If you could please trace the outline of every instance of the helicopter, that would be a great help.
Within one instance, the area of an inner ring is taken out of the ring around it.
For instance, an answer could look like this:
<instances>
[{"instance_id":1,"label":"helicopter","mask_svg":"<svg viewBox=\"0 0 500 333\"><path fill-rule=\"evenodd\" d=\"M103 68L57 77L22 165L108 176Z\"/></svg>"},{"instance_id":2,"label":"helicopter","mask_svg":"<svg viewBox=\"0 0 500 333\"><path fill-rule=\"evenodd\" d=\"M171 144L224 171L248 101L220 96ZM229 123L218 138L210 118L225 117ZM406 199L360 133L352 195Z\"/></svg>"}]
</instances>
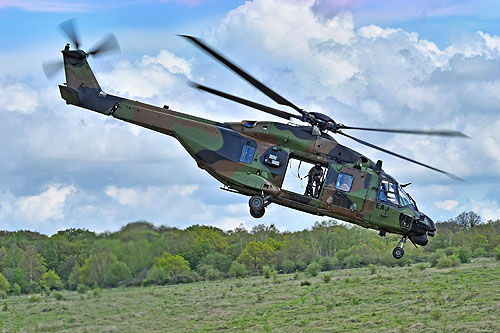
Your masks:
<instances>
[{"instance_id":1,"label":"helicopter","mask_svg":"<svg viewBox=\"0 0 500 333\"><path fill-rule=\"evenodd\" d=\"M48 78L64 66L66 83L59 85L61 97L69 104L90 110L173 137L180 143L196 162L197 166L222 183L221 189L251 197L248 204L251 217L258 218L264 216L266 208L272 203L319 216L327 216L378 231L381 237L389 233L400 234L401 238L392 252L395 259L404 257L404 246L408 239L415 245L425 246L437 230L432 219L418 209L416 202L404 189L408 184L400 184L382 169L382 161L373 162L367 157L336 141L331 135L341 135L364 145L459 180L457 176L369 143L344 132L348 130L455 137L468 137L461 132L450 130L385 129L354 127L335 122L331 117L323 113L307 111L297 106L255 78L198 38L186 35L179 35L195 45L277 103L293 110L289 112L261 104L190 81L191 86L197 89L289 121L288 123L269 121L218 122L173 110L168 106L160 107L105 93L101 88L87 60L91 56L119 49L117 39L112 34L97 47L87 52L79 48L80 44L73 20L61 23L60 27L74 45L73 50L68 42L62 51L63 60L62 64L46 63L42 66ZM309 173L308 186L305 193L299 193L282 188L287 168L293 160L314 165ZM293 119L303 124L290 122Z\"/></svg>"}]
</instances>

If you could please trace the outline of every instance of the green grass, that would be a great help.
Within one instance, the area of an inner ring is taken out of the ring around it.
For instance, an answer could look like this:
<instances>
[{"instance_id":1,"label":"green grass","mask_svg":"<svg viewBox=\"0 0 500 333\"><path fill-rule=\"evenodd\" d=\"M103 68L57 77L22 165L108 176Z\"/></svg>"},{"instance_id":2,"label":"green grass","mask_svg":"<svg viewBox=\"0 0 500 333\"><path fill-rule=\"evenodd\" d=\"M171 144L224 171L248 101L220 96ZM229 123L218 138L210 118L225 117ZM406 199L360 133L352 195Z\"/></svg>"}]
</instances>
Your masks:
<instances>
[{"instance_id":1,"label":"green grass","mask_svg":"<svg viewBox=\"0 0 500 333\"><path fill-rule=\"evenodd\" d=\"M184 285L160 286L102 290L95 295L90 291L83 295L76 292L64 291L60 300L53 296L12 296L7 299L8 306L0 311L0 332L39 332L56 331L79 332L137 332L250 331L364 331L400 331L408 328L412 331L500 331L500 265L492 260L481 259L457 268L445 269L388 268L379 267L374 275L369 268L354 269L320 273L317 277L300 275L299 279L294 279L294 274L280 275L273 279L259 277L203 282ZM324 283L323 274L331 275L331 281ZM304 280L311 282L311 286L300 286Z\"/></svg>"}]
</instances>

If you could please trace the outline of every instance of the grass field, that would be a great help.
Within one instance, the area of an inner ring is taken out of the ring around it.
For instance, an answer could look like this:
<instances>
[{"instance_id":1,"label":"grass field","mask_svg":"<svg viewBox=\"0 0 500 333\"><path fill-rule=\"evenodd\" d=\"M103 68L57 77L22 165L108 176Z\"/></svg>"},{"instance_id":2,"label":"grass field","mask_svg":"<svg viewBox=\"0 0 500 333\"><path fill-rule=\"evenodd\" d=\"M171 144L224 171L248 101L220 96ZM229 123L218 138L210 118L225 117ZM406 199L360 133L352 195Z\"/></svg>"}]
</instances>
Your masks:
<instances>
[{"instance_id":1,"label":"grass field","mask_svg":"<svg viewBox=\"0 0 500 333\"><path fill-rule=\"evenodd\" d=\"M207 331L274 331L278 332L317 331L372 331L397 332L408 329L412 331L483 331L500 332L500 265L492 260L480 259L456 268L440 269L417 267L392 268L378 267L375 274L368 268L324 272L314 278L299 274L278 275L270 278L256 277L179 285L112 289L82 294L66 291L48 296L12 296L0 303L0 332L39 332L56 331L79 332L145 332L162 331L184 332ZM325 283L324 275L329 275L332 279ZM311 285L303 285L306 280Z\"/></svg>"}]
</instances>

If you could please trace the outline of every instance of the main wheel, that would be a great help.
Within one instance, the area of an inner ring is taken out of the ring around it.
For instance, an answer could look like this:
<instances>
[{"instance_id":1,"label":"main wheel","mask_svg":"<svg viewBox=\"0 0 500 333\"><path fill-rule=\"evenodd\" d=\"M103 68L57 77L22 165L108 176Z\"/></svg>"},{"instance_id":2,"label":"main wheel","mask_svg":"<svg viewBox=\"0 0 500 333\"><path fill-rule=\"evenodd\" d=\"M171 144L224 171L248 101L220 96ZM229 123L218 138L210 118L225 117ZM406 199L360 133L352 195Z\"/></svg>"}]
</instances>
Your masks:
<instances>
[{"instance_id":1,"label":"main wheel","mask_svg":"<svg viewBox=\"0 0 500 333\"><path fill-rule=\"evenodd\" d=\"M392 255L393 253L394 258L399 259L400 259L404 256L404 252L403 248L399 247L395 247L393 250Z\"/></svg>"},{"instance_id":2,"label":"main wheel","mask_svg":"<svg viewBox=\"0 0 500 333\"><path fill-rule=\"evenodd\" d=\"M251 197L249 201L249 205L250 209L255 211L259 211L264 209L264 200L261 196L255 195Z\"/></svg>"},{"instance_id":3,"label":"main wheel","mask_svg":"<svg viewBox=\"0 0 500 333\"><path fill-rule=\"evenodd\" d=\"M250 215L255 218L260 218L265 214L265 210L264 208L260 210L258 210L250 209Z\"/></svg>"}]
</instances>

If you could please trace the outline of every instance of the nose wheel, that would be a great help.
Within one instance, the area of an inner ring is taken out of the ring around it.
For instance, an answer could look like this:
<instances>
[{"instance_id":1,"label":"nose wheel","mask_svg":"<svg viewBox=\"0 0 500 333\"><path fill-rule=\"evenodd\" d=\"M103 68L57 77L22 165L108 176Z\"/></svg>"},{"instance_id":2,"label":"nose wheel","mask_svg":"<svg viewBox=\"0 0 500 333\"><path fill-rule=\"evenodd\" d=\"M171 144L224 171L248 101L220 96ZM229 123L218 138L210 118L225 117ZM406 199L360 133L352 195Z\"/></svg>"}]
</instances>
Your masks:
<instances>
[{"instance_id":1,"label":"nose wheel","mask_svg":"<svg viewBox=\"0 0 500 333\"><path fill-rule=\"evenodd\" d=\"M407 236L403 236L399 243L398 244L393 250L392 253L393 257L397 259L401 259L404 255L404 250L403 248L406 242L407 238Z\"/></svg>"},{"instance_id":2,"label":"nose wheel","mask_svg":"<svg viewBox=\"0 0 500 333\"><path fill-rule=\"evenodd\" d=\"M265 207L266 207L271 203L267 200L271 197L269 196L264 197L259 195L253 195L249 200L250 215L255 218L261 218L265 213Z\"/></svg>"}]
</instances>

